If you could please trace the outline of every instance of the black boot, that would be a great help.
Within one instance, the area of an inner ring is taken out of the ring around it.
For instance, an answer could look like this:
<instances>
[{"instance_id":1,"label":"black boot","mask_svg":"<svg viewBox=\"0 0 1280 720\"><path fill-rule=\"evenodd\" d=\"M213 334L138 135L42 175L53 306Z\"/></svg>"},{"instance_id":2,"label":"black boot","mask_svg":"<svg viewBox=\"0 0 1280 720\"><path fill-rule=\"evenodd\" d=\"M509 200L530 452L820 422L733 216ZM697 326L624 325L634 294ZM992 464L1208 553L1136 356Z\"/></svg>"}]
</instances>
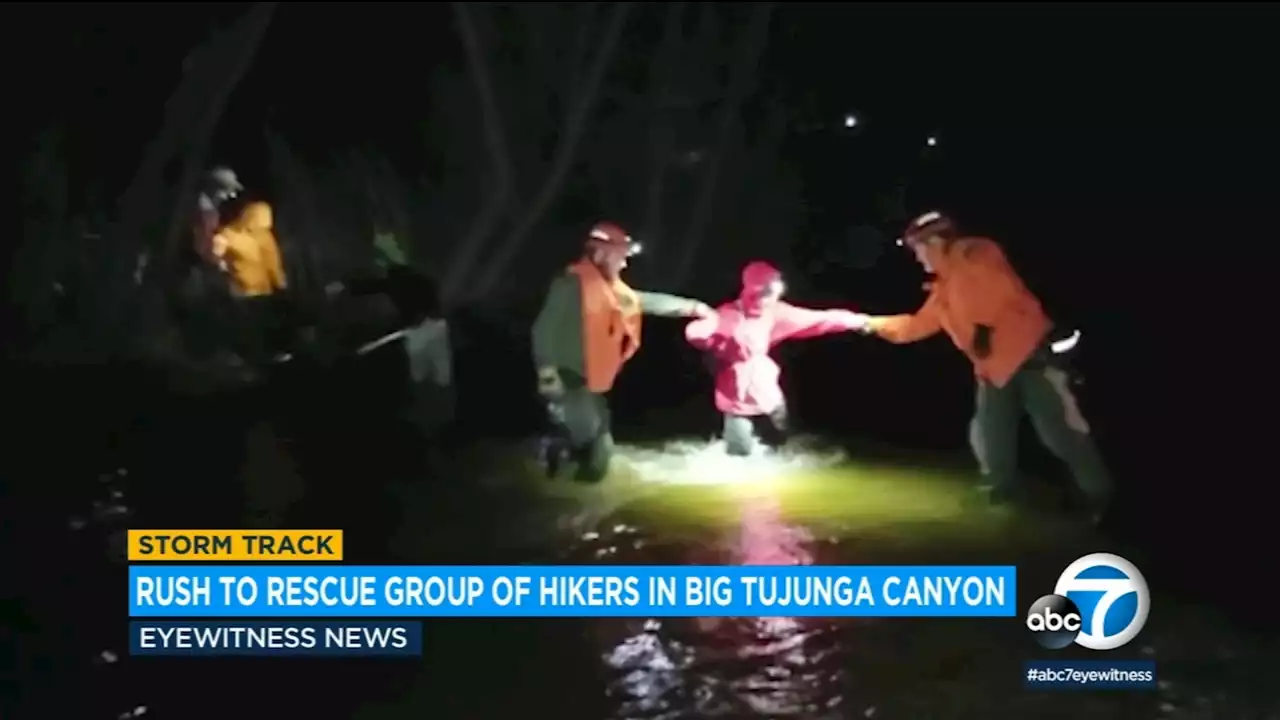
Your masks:
<instances>
[{"instance_id":1,"label":"black boot","mask_svg":"<svg viewBox=\"0 0 1280 720\"><path fill-rule=\"evenodd\" d=\"M563 439L555 436L548 436L541 439L539 446L539 461L542 465L548 478L558 477L562 468L564 461L568 458L569 452L567 445Z\"/></svg>"},{"instance_id":2,"label":"black boot","mask_svg":"<svg viewBox=\"0 0 1280 720\"><path fill-rule=\"evenodd\" d=\"M577 463L577 470L575 474L575 479L580 482L593 484L603 481L608 474L610 468L613 452L613 440L611 434L606 432L597 437L595 441L583 448L574 452L574 459Z\"/></svg>"}]
</instances>

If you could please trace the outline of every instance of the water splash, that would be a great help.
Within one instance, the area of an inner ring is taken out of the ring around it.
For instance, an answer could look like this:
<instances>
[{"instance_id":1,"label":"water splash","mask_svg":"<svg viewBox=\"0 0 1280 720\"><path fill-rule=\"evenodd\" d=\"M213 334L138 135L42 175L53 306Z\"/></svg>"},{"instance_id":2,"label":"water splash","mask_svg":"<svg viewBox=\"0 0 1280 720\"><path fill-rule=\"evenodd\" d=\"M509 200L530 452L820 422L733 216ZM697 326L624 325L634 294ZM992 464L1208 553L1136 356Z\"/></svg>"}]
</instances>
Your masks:
<instances>
[{"instance_id":1,"label":"water splash","mask_svg":"<svg viewBox=\"0 0 1280 720\"><path fill-rule=\"evenodd\" d=\"M723 441L676 440L657 446L619 445L617 449L618 459L640 482L695 485L734 484L772 480L799 471L834 466L846 460L844 451L821 448L811 440L797 438L783 449L766 451L747 457L737 457L727 454Z\"/></svg>"}]
</instances>

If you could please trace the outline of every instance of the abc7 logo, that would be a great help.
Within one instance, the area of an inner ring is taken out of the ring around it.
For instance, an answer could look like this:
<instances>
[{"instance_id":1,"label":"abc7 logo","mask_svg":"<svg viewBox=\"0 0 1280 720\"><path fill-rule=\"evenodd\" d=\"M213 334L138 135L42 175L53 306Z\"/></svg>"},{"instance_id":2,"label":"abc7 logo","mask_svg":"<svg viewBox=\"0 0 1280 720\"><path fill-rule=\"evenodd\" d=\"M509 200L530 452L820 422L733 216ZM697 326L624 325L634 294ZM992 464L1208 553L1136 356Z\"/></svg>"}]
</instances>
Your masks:
<instances>
[{"instance_id":1,"label":"abc7 logo","mask_svg":"<svg viewBox=\"0 0 1280 720\"><path fill-rule=\"evenodd\" d=\"M1039 645L1047 649L1062 649L1074 643L1080 634L1081 618L1078 608L1072 600L1063 596L1051 594L1041 597L1030 607L1026 619L1026 625Z\"/></svg>"},{"instance_id":2,"label":"abc7 logo","mask_svg":"<svg viewBox=\"0 0 1280 720\"><path fill-rule=\"evenodd\" d=\"M1149 612L1150 598L1146 580L1132 563L1116 555L1098 553L1077 559L1060 575L1054 594L1040 597L1028 610L1026 625L1040 645L1047 649L1062 649L1074 643L1091 650L1114 650L1130 642L1144 628ZM1070 596L1076 593L1081 603L1085 603L1084 612Z\"/></svg>"}]
</instances>

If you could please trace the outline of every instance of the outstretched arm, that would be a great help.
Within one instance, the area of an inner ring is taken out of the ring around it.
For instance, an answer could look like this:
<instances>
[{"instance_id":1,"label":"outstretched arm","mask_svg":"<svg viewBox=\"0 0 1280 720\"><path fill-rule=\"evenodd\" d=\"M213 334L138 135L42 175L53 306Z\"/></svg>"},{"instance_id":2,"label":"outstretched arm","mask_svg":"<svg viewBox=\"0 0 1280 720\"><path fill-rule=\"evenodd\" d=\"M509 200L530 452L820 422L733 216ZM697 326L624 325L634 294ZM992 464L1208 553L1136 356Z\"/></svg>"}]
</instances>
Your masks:
<instances>
[{"instance_id":1,"label":"outstretched arm","mask_svg":"<svg viewBox=\"0 0 1280 720\"><path fill-rule=\"evenodd\" d=\"M915 342L929 338L941 330L940 320L935 297L931 294L922 306L916 313L887 316L876 316L868 318L866 330L890 342L902 344Z\"/></svg>"},{"instance_id":2,"label":"outstretched arm","mask_svg":"<svg viewBox=\"0 0 1280 720\"><path fill-rule=\"evenodd\" d=\"M692 346L702 351L712 351L718 347L720 336L718 332L720 322L718 316L711 315L690 322L685 328L685 337Z\"/></svg>"},{"instance_id":3,"label":"outstretched arm","mask_svg":"<svg viewBox=\"0 0 1280 720\"><path fill-rule=\"evenodd\" d=\"M714 314L690 322L685 329L685 337L692 346L721 362L730 362L743 359L742 352L723 322L718 312L713 311Z\"/></svg>"},{"instance_id":4,"label":"outstretched arm","mask_svg":"<svg viewBox=\"0 0 1280 720\"><path fill-rule=\"evenodd\" d=\"M642 313L649 315L667 317L704 317L711 314L711 308L700 301L670 294L641 291L637 291L640 301Z\"/></svg>"},{"instance_id":5,"label":"outstretched arm","mask_svg":"<svg viewBox=\"0 0 1280 720\"><path fill-rule=\"evenodd\" d=\"M862 329L865 325L866 317L853 312L839 309L825 310L817 310L799 307L780 302L775 311L776 315L771 335L771 343L775 344L786 340L811 338L829 334Z\"/></svg>"}]
</instances>

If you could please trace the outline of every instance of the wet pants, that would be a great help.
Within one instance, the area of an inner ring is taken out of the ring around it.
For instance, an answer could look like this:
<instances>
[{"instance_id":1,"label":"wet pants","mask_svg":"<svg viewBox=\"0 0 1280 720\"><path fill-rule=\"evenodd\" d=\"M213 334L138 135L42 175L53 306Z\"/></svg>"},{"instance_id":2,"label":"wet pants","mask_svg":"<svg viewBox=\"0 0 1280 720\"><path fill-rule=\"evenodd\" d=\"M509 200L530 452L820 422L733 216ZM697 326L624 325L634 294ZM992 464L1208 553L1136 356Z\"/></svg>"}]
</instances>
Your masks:
<instances>
[{"instance_id":1,"label":"wet pants","mask_svg":"<svg viewBox=\"0 0 1280 720\"><path fill-rule=\"evenodd\" d=\"M1039 438L1047 448L1067 465L1076 483L1096 512L1101 512L1110 501L1112 492L1111 478L1069 385L1069 377L1066 371L1036 357L1022 367L1003 388L980 379L977 390L976 412L970 427L970 441L982 473L990 484L994 498L1008 498L1015 488L1017 480L1018 433L1022 415L1028 415Z\"/></svg>"},{"instance_id":2,"label":"wet pants","mask_svg":"<svg viewBox=\"0 0 1280 720\"><path fill-rule=\"evenodd\" d=\"M548 400L548 414L561 440L567 444L571 457L578 465L576 475L577 479L588 482L598 482L607 475L611 462L614 448L610 422L610 414L606 396L589 391L580 378L574 377L572 373L561 371L566 390L560 397Z\"/></svg>"},{"instance_id":3,"label":"wet pants","mask_svg":"<svg viewBox=\"0 0 1280 720\"><path fill-rule=\"evenodd\" d=\"M779 447L785 443L788 426L787 408L783 406L766 415L747 416L724 414L723 436L728 454L736 456L750 456L763 447Z\"/></svg>"}]
</instances>

